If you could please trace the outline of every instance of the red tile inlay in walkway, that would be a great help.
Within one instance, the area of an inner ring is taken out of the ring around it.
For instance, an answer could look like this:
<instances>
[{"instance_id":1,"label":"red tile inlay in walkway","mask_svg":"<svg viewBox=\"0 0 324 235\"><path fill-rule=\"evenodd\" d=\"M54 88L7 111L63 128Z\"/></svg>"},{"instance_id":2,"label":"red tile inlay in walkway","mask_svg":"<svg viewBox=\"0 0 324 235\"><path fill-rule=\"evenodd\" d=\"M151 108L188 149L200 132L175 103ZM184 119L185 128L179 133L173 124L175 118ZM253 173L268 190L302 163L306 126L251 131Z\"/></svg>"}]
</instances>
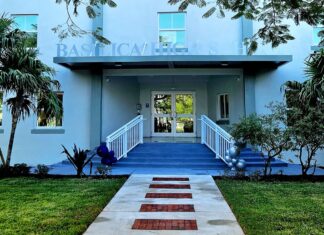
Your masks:
<instances>
[{"instance_id":1,"label":"red tile inlay in walkway","mask_svg":"<svg viewBox=\"0 0 324 235\"><path fill-rule=\"evenodd\" d=\"M167 177L155 177L154 176L153 181L189 181L189 178L183 178L171 177L173 178Z\"/></svg>"},{"instance_id":2,"label":"red tile inlay in walkway","mask_svg":"<svg viewBox=\"0 0 324 235\"><path fill-rule=\"evenodd\" d=\"M192 194L190 193L147 193L145 197L146 198L172 198L177 199L188 198L192 198Z\"/></svg>"},{"instance_id":3,"label":"red tile inlay in walkway","mask_svg":"<svg viewBox=\"0 0 324 235\"><path fill-rule=\"evenodd\" d=\"M198 230L198 228L196 220L172 220L152 219L136 219L132 227L132 229L141 230Z\"/></svg>"},{"instance_id":4,"label":"red tile inlay in walkway","mask_svg":"<svg viewBox=\"0 0 324 235\"><path fill-rule=\"evenodd\" d=\"M140 207L140 212L195 212L194 207L194 205L188 204L142 204L141 209Z\"/></svg>"},{"instance_id":5,"label":"red tile inlay in walkway","mask_svg":"<svg viewBox=\"0 0 324 235\"><path fill-rule=\"evenodd\" d=\"M169 189L191 189L191 188L189 184L151 184L150 187L151 188Z\"/></svg>"}]
</instances>

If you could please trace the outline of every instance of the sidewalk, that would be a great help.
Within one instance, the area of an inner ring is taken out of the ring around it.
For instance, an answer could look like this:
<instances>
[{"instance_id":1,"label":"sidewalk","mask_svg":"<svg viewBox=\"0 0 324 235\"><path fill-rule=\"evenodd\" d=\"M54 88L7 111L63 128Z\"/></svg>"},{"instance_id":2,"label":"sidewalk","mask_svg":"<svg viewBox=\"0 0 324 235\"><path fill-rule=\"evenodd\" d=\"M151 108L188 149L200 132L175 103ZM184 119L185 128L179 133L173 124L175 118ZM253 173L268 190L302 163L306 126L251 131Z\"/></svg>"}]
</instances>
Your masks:
<instances>
[{"instance_id":1,"label":"sidewalk","mask_svg":"<svg viewBox=\"0 0 324 235\"><path fill-rule=\"evenodd\" d=\"M225 234L237 235L244 234L231 210L218 189L212 177L207 175L183 176L132 175L120 190L88 229L85 234L130 235L142 235L151 234L176 235L199 234L208 235Z\"/></svg>"}]
</instances>

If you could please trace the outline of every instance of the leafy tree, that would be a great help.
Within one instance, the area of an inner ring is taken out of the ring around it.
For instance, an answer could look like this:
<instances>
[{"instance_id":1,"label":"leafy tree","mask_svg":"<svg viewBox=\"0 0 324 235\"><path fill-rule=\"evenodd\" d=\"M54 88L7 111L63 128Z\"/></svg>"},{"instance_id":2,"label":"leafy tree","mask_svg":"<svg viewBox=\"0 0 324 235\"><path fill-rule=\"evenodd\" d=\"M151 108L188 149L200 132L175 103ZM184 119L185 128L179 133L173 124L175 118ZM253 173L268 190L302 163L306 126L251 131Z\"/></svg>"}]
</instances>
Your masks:
<instances>
[{"instance_id":1,"label":"leafy tree","mask_svg":"<svg viewBox=\"0 0 324 235\"><path fill-rule=\"evenodd\" d=\"M324 148L324 106L321 110L311 107L307 108L307 112L303 112L302 109L296 107L290 109L291 114L290 119L291 117L289 129L290 133L292 146L292 150L296 152L296 157L298 158L301 165L302 171L303 176L306 176L311 168L313 168L313 174L316 169L316 162L315 158L316 154L319 150Z\"/></svg>"},{"instance_id":2,"label":"leafy tree","mask_svg":"<svg viewBox=\"0 0 324 235\"><path fill-rule=\"evenodd\" d=\"M256 114L252 114L248 116L241 119L239 123L233 124L233 126L231 130L231 134L236 142L243 145L244 144L248 143L252 145L257 145L262 137L262 119Z\"/></svg>"},{"instance_id":3,"label":"leafy tree","mask_svg":"<svg viewBox=\"0 0 324 235\"><path fill-rule=\"evenodd\" d=\"M313 0L309 1L301 0L252 0L248 1L244 0L214 0L210 1L200 0L169 0L170 5L179 4L179 10L182 11L186 10L190 6L195 6L201 8L209 7L203 17L207 18L215 14L219 17L225 17L225 10L235 13L232 19L237 19L243 17L250 20L263 21L263 26L250 38L246 38L245 42L248 47L248 53L251 54L257 50L259 41L261 40L263 44L270 44L274 48L295 38L290 34L289 25L285 23L287 19L293 20L296 25L300 25L301 21L313 26L320 24L324 24L323 16L324 14L324 0ZM320 45L324 46L324 30L319 33L322 39Z\"/></svg>"},{"instance_id":4,"label":"leafy tree","mask_svg":"<svg viewBox=\"0 0 324 235\"><path fill-rule=\"evenodd\" d=\"M111 0L72 0L74 1L68 0L56 0L56 3L61 4L65 4L67 16L66 22L53 28L54 33L58 34L58 36L61 40L66 38L70 36L75 37L81 37L85 35L91 35L97 40L102 43L106 44L110 44L110 41L106 38L102 36L102 28L97 27L95 31L89 31L82 28L75 22L74 17L77 17L79 14L79 8L81 4L85 6L87 16L91 19L93 19L101 15L99 10L102 5L106 5L113 8L117 6L115 2ZM73 12L70 12L71 7L73 10Z\"/></svg>"},{"instance_id":5,"label":"leafy tree","mask_svg":"<svg viewBox=\"0 0 324 235\"><path fill-rule=\"evenodd\" d=\"M192 114L193 112L193 97L190 95L186 95L186 94L184 95L176 95L176 110L177 114Z\"/></svg>"},{"instance_id":6,"label":"leafy tree","mask_svg":"<svg viewBox=\"0 0 324 235\"><path fill-rule=\"evenodd\" d=\"M302 174L306 175L311 167L316 167L316 162L314 159L318 150L323 149L324 147L324 68L324 52L322 49L320 52L316 52L309 57L305 62L306 66L305 73L308 79L302 83L295 81L289 81L285 83L285 94L287 105L289 109L288 113L289 121L289 127L292 139L292 150L294 150L301 164L302 170Z\"/></svg>"},{"instance_id":7,"label":"leafy tree","mask_svg":"<svg viewBox=\"0 0 324 235\"><path fill-rule=\"evenodd\" d=\"M26 33L22 32L17 29L13 29L13 20L7 18L3 15L0 19L0 69L0 89L10 96L3 102L8 108L11 114L12 119L10 135L6 159L0 151L2 165L8 169L10 165L16 130L19 121L24 119L29 116L32 112L36 113L41 109L46 107L45 111L49 118L60 115L62 112L60 103L54 91L59 89L60 85L58 81L52 79L54 73L53 69L44 64L37 58L38 54L38 50L31 48L26 48L25 41L28 36ZM38 102L43 105L36 106L36 101L35 97L38 97Z\"/></svg>"},{"instance_id":8,"label":"leafy tree","mask_svg":"<svg viewBox=\"0 0 324 235\"><path fill-rule=\"evenodd\" d=\"M281 103L271 103L268 107L272 113L265 115L261 115L262 130L262 134L259 140L259 145L263 151L267 151L267 156L264 156L265 164L264 172L264 176L270 175L272 171L271 165L271 161L276 157L281 157L281 155L284 150L288 150L291 146L289 129L287 127L287 113L286 106Z\"/></svg>"},{"instance_id":9,"label":"leafy tree","mask_svg":"<svg viewBox=\"0 0 324 235\"><path fill-rule=\"evenodd\" d=\"M289 131L287 127L287 114L285 105L281 103L272 103L266 107L270 108L270 113L265 115L261 115L253 114L243 119L238 123L234 125L231 133L237 142L249 143L256 146L260 147L262 152L266 152L266 155L261 155L264 160L264 177L271 174L272 169L271 164L272 160L276 157L281 157L282 152L289 149L291 145L290 140Z\"/></svg>"}]
</instances>

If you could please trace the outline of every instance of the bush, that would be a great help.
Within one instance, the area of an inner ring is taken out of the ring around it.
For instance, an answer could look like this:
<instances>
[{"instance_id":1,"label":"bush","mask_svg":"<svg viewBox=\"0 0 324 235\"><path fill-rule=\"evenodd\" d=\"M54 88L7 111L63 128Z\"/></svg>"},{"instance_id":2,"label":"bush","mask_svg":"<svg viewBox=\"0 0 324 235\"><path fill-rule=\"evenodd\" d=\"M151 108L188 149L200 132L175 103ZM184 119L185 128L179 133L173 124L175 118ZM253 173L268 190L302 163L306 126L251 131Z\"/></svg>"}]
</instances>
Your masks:
<instances>
[{"instance_id":1,"label":"bush","mask_svg":"<svg viewBox=\"0 0 324 235\"><path fill-rule=\"evenodd\" d=\"M98 166L96 171L95 174L100 176L104 178L105 178L111 174L112 167L110 166Z\"/></svg>"},{"instance_id":2,"label":"bush","mask_svg":"<svg viewBox=\"0 0 324 235\"><path fill-rule=\"evenodd\" d=\"M94 154L88 158L88 156L89 150L83 150L79 148L74 144L73 150L73 154L69 154L71 153L62 145L63 149L63 152L62 153L66 154L66 156L67 158L76 170L77 172L77 177L82 177L80 176L85 175L83 171L84 167L90 162L95 155L96 154Z\"/></svg>"},{"instance_id":3,"label":"bush","mask_svg":"<svg viewBox=\"0 0 324 235\"><path fill-rule=\"evenodd\" d=\"M27 165L28 164L23 163L21 164L16 164L12 167L10 167L10 175L15 176L25 176L29 174L30 172L30 168L32 168Z\"/></svg>"},{"instance_id":4,"label":"bush","mask_svg":"<svg viewBox=\"0 0 324 235\"><path fill-rule=\"evenodd\" d=\"M35 170L35 173L42 177L45 176L47 176L50 169L48 166L39 164L39 166L38 164Z\"/></svg>"},{"instance_id":5,"label":"bush","mask_svg":"<svg viewBox=\"0 0 324 235\"><path fill-rule=\"evenodd\" d=\"M262 136L262 122L260 117L259 116L255 114L251 114L251 115L241 119L239 123L233 125L233 126L231 130L231 134L238 145L240 146L244 145L248 143L252 145L257 145L259 142Z\"/></svg>"}]
</instances>

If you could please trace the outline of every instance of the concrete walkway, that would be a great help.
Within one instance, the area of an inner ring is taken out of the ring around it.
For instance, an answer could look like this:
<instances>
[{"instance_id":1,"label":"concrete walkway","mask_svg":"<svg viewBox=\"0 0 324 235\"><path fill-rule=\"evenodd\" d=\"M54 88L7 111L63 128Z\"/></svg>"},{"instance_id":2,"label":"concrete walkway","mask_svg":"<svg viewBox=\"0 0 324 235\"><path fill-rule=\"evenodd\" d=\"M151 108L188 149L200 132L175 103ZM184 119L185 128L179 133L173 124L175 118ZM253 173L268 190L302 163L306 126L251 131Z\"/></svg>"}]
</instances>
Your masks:
<instances>
[{"instance_id":1,"label":"concrete walkway","mask_svg":"<svg viewBox=\"0 0 324 235\"><path fill-rule=\"evenodd\" d=\"M231 210L216 185L212 177L207 175L182 176L132 175L120 190L88 229L85 234L129 235L144 235L149 234L176 235L199 234L207 235L228 234L235 235L244 234Z\"/></svg>"}]
</instances>

